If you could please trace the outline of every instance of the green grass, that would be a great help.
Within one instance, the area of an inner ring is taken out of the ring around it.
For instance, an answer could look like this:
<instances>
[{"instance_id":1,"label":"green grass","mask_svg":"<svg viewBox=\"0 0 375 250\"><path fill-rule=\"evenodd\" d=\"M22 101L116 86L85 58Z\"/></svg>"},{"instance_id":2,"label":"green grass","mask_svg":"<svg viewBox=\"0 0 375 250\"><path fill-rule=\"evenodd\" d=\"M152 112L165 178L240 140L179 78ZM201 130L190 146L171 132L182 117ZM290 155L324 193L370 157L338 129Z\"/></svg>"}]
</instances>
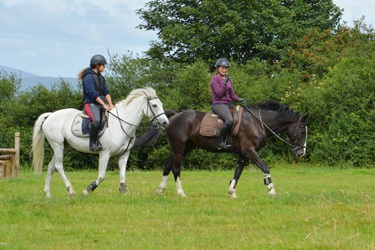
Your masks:
<instances>
[{"instance_id":1,"label":"green grass","mask_svg":"<svg viewBox=\"0 0 375 250\"><path fill-rule=\"evenodd\" d=\"M253 168L246 168L237 187L238 199L230 199L226 193L233 171L182 171L182 182L187 199L177 197L175 184L171 175L167 189L163 195L157 196L153 194L161 179L161 171L142 172L138 171L127 173L127 183L128 193L122 196L118 191L118 171L108 172L105 180L89 197L81 197L79 193L97 177L97 172L81 171L67 173L77 193L77 198L68 198L64 185L59 175L55 173L52 180L51 190L53 197L47 200L43 195L44 175L36 175L31 172L22 172L18 178L0 180L0 249L375 249L375 195L374 191L375 169L353 169L339 170L302 166L298 168L276 167L270 171L278 193L276 197L269 197L260 171Z\"/></svg>"}]
</instances>

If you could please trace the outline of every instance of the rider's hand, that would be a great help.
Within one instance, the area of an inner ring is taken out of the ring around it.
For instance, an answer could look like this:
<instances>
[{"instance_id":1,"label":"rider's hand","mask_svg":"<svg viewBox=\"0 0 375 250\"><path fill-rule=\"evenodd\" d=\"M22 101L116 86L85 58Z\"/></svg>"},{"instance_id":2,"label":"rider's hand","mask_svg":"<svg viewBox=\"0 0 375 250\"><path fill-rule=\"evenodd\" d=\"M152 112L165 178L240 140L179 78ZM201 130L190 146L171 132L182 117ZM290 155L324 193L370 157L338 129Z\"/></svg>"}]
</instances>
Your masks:
<instances>
[{"instance_id":1,"label":"rider's hand","mask_svg":"<svg viewBox=\"0 0 375 250\"><path fill-rule=\"evenodd\" d=\"M111 109L109 105L105 104L104 103L103 107L106 111L110 111L110 109Z\"/></svg>"},{"instance_id":2,"label":"rider's hand","mask_svg":"<svg viewBox=\"0 0 375 250\"><path fill-rule=\"evenodd\" d=\"M241 98L240 97L239 102L241 107L247 106L246 105L246 100Z\"/></svg>"}]
</instances>

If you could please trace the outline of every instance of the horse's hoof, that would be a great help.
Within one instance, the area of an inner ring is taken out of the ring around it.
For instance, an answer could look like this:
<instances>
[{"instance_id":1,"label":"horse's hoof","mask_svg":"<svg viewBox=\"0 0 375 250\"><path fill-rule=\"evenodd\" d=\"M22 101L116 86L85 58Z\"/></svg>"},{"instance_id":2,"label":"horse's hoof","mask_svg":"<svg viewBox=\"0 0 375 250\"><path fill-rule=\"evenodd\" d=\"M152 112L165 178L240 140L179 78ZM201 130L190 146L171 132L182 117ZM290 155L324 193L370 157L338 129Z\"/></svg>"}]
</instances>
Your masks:
<instances>
[{"instance_id":1,"label":"horse's hoof","mask_svg":"<svg viewBox=\"0 0 375 250\"><path fill-rule=\"evenodd\" d=\"M235 194L233 195L236 196L231 198L237 198L237 197L235 193L235 186L236 182L234 178L233 180L230 181L230 186L228 188L228 193L231 197L233 193Z\"/></svg>"},{"instance_id":2,"label":"horse's hoof","mask_svg":"<svg viewBox=\"0 0 375 250\"><path fill-rule=\"evenodd\" d=\"M271 190L267 193L271 196L275 196L276 195L276 191L275 190Z\"/></svg>"},{"instance_id":3,"label":"horse's hoof","mask_svg":"<svg viewBox=\"0 0 375 250\"><path fill-rule=\"evenodd\" d=\"M125 187L119 187L119 189L118 189L121 194L126 194L127 192Z\"/></svg>"},{"instance_id":4,"label":"horse's hoof","mask_svg":"<svg viewBox=\"0 0 375 250\"><path fill-rule=\"evenodd\" d=\"M271 196L275 196L276 194L275 187L274 189L274 184L273 183L269 183L271 184L267 185L268 190L269 190L268 194Z\"/></svg>"},{"instance_id":5,"label":"horse's hoof","mask_svg":"<svg viewBox=\"0 0 375 250\"><path fill-rule=\"evenodd\" d=\"M238 198L236 194L235 189L233 189L233 191L232 189L230 193L228 189L228 193L231 199L232 198L234 199Z\"/></svg>"},{"instance_id":6,"label":"horse's hoof","mask_svg":"<svg viewBox=\"0 0 375 250\"><path fill-rule=\"evenodd\" d=\"M70 193L68 194L69 198L75 198L76 197L76 193L74 192L75 193Z\"/></svg>"},{"instance_id":7,"label":"horse's hoof","mask_svg":"<svg viewBox=\"0 0 375 250\"><path fill-rule=\"evenodd\" d=\"M183 198L187 198L186 194L182 191L177 193L179 194L178 195Z\"/></svg>"},{"instance_id":8,"label":"horse's hoof","mask_svg":"<svg viewBox=\"0 0 375 250\"><path fill-rule=\"evenodd\" d=\"M49 191L45 191L44 194L46 198L51 198L52 196L52 195Z\"/></svg>"},{"instance_id":9,"label":"horse's hoof","mask_svg":"<svg viewBox=\"0 0 375 250\"><path fill-rule=\"evenodd\" d=\"M155 190L155 194L160 195L164 192L165 189L159 188L158 188Z\"/></svg>"},{"instance_id":10,"label":"horse's hoof","mask_svg":"<svg viewBox=\"0 0 375 250\"><path fill-rule=\"evenodd\" d=\"M72 198L76 196L76 193L72 186L69 186L67 189L69 198Z\"/></svg>"},{"instance_id":11,"label":"horse's hoof","mask_svg":"<svg viewBox=\"0 0 375 250\"><path fill-rule=\"evenodd\" d=\"M89 193L86 189L82 191L82 196L88 196L89 194Z\"/></svg>"}]
</instances>

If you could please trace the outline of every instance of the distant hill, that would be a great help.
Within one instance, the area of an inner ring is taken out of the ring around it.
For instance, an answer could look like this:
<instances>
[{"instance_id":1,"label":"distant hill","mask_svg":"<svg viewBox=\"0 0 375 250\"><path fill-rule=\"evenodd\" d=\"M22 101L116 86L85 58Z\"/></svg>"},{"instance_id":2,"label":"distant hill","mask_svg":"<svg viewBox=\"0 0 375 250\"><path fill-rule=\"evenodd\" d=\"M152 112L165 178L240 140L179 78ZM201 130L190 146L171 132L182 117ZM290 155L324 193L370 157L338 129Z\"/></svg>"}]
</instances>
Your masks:
<instances>
[{"instance_id":1,"label":"distant hill","mask_svg":"<svg viewBox=\"0 0 375 250\"><path fill-rule=\"evenodd\" d=\"M22 80L22 84L20 90L23 91L27 90L32 87L38 85L38 82L39 83L50 89L54 84L59 82L63 80L69 83L72 88L76 88L78 83L77 78L69 77L47 77L39 76L35 74L21 70L1 65L0 66L0 70L1 72L5 72L7 74L15 74Z\"/></svg>"}]
</instances>

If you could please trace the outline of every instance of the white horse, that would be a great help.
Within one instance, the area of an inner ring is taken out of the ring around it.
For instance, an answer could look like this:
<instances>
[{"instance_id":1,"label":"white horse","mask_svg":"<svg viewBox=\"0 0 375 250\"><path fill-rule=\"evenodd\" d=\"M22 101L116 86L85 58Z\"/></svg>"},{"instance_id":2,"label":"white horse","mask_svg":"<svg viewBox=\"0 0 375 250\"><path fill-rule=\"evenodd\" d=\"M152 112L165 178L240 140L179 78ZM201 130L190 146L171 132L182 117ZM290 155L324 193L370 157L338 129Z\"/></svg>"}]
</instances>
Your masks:
<instances>
[{"instance_id":1,"label":"white horse","mask_svg":"<svg viewBox=\"0 0 375 250\"><path fill-rule=\"evenodd\" d=\"M99 171L98 178L83 191L83 195L86 195L93 191L104 179L107 166L110 157L114 155L120 155L118 163L120 172L120 192L126 192L125 177L126 179L126 168L130 150L134 144L136 130L142 119L146 115L153 124L156 120L159 126L165 127L169 125L169 121L164 113L163 106L156 94L155 90L151 88L133 89L126 99L116 104L114 109L109 112L107 128L99 139L102 146L102 151L96 152L99 156ZM72 125L74 118L82 111L74 109L63 109L52 113L51 112L40 115L35 124L33 132L33 141L32 145L33 157L33 164L36 171L42 171L44 152L44 138L46 138L51 146L54 152L52 159L48 165L48 169L45 183L44 192L47 197L51 197L50 184L53 172L56 171L60 174L65 184L69 196L75 196L75 192L72 186L64 172L63 165L64 146L69 145L80 152L90 153L88 137L78 137L72 134Z\"/></svg>"}]
</instances>

